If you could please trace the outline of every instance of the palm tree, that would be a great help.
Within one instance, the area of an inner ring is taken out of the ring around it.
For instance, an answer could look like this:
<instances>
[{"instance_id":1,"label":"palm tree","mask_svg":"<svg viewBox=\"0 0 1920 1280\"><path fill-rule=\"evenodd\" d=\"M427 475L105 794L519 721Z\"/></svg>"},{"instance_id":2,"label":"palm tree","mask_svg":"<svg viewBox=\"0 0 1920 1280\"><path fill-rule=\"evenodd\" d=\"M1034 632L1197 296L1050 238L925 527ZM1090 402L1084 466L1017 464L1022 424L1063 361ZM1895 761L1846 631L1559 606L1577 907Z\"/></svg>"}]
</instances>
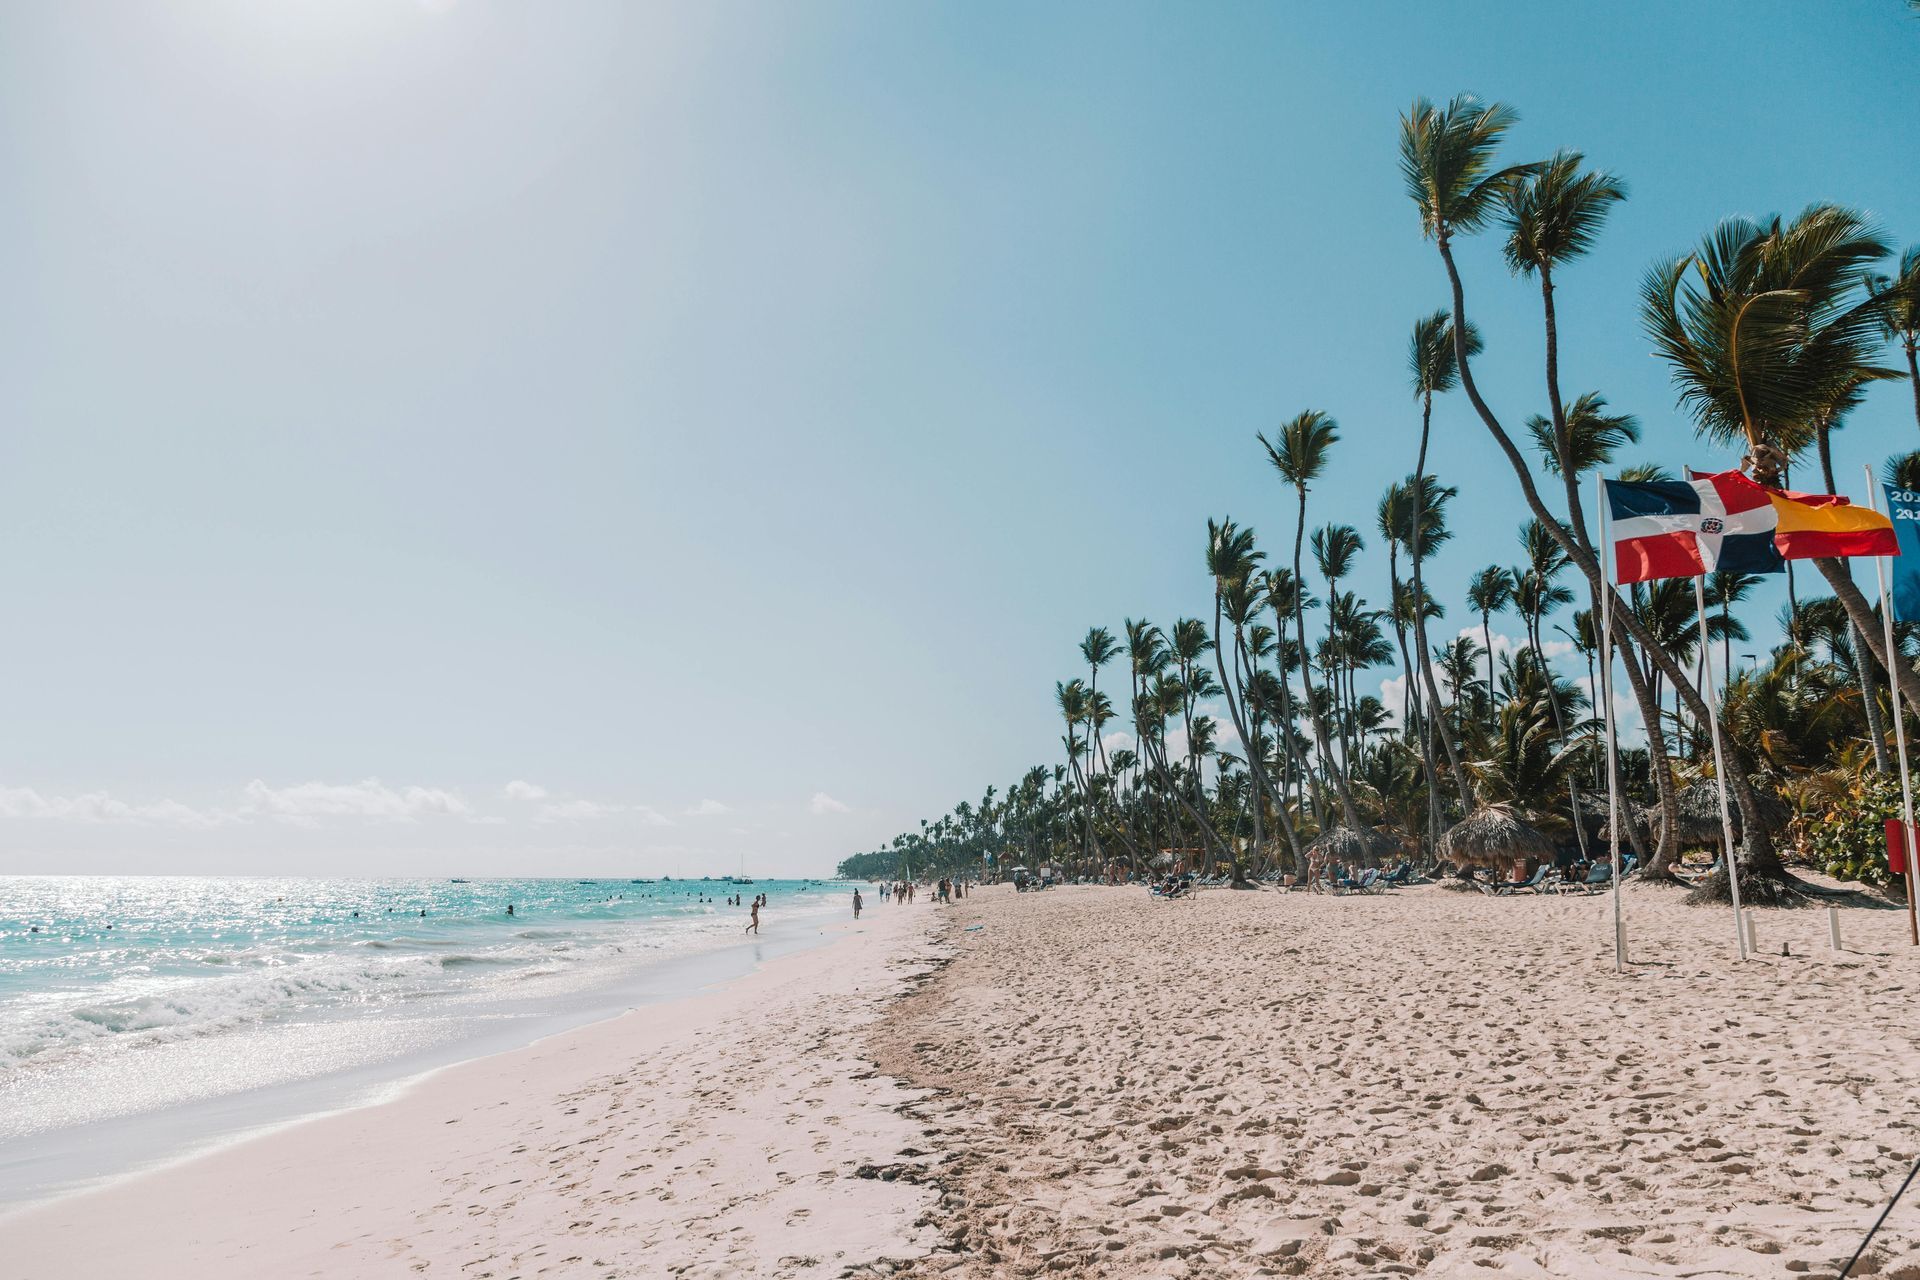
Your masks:
<instances>
[{"instance_id":1,"label":"palm tree","mask_svg":"<svg viewBox=\"0 0 1920 1280\"><path fill-rule=\"evenodd\" d=\"M1625 183L1610 172L1580 170L1583 158L1579 152L1563 151L1503 186L1504 208L1503 218L1508 234L1503 250L1510 269L1517 275L1539 277L1545 329L1545 370L1555 460L1572 456L1572 441L1568 415L1563 405L1558 374L1558 336L1553 277L1556 268L1585 255L1591 249L1612 206L1626 197ZM1565 485L1570 525L1579 541L1587 542L1579 486L1579 467L1558 467Z\"/></svg>"},{"instance_id":2,"label":"palm tree","mask_svg":"<svg viewBox=\"0 0 1920 1280\"><path fill-rule=\"evenodd\" d=\"M1487 684L1492 689L1494 677L1493 665L1494 656L1490 630L1490 618L1494 613L1501 612L1512 602L1514 581L1511 571L1501 566L1493 565L1482 569L1470 580L1467 596L1468 607L1481 616L1488 669Z\"/></svg>"},{"instance_id":3,"label":"palm tree","mask_svg":"<svg viewBox=\"0 0 1920 1280\"><path fill-rule=\"evenodd\" d=\"M1409 545L1414 596L1425 597L1423 572L1425 556L1435 543L1430 539L1425 510L1429 492L1426 469L1434 397L1458 386L1459 364L1451 319L1443 308L1417 321L1410 339L1409 361L1412 389L1421 407L1420 441L1410 489L1413 507ZM1445 716L1440 713L1439 693L1429 663L1420 663L1420 678L1435 713L1432 718L1460 792L1464 815L1473 809L1472 799L1458 747ZM1416 651L1424 655L1429 651L1424 608L1413 612ZM1469 356L1478 354L1484 345L1470 324L1463 327L1459 349Z\"/></svg>"},{"instance_id":4,"label":"palm tree","mask_svg":"<svg viewBox=\"0 0 1920 1280\"><path fill-rule=\"evenodd\" d=\"M1577 541L1571 529L1558 523L1542 500L1526 460L1479 391L1464 344L1466 319L1463 284L1451 249L1454 235L1474 233L1486 225L1515 184L1542 167L1532 163L1496 169L1495 152L1517 117L1510 108L1461 95L1442 108L1419 98L1401 121L1401 165L1408 192L1419 211L1423 233L1436 244L1450 285L1460 386L1511 467L1532 516L1544 523L1586 580L1596 601L1607 588L1592 548ZM1784 875L1748 777L1749 761L1736 744L1728 753L1727 780L1742 813L1745 856L1748 867L1775 880ZM1706 716L1706 705L1678 665L1666 654L1651 649L1651 656L1698 716ZM1623 648L1628 640L1649 649L1649 639L1628 610L1612 610ZM1725 883L1715 883L1708 893L1725 893Z\"/></svg>"},{"instance_id":5,"label":"palm tree","mask_svg":"<svg viewBox=\"0 0 1920 1280\"><path fill-rule=\"evenodd\" d=\"M1398 596L1397 572L1393 568L1397 546L1436 548L1452 538L1445 525L1445 505L1458 494L1455 488L1439 486L1432 477L1416 473L1404 486L1391 486L1382 502L1378 521L1389 546L1390 584ZM1410 685L1417 678L1423 687L1431 714L1426 718L1445 751L1464 814L1474 807L1471 787L1450 727L1447 723L1437 683L1427 654L1426 621L1437 609L1417 581L1410 586L1407 615L1415 636L1414 652L1422 656L1417 677L1410 662L1407 676ZM1427 756L1426 726L1422 725L1422 753ZM1429 780L1437 788L1437 776Z\"/></svg>"},{"instance_id":6,"label":"palm tree","mask_svg":"<svg viewBox=\"0 0 1920 1280\"><path fill-rule=\"evenodd\" d=\"M1526 423L1548 470L1557 474L1571 474L1576 487L1581 477L1610 463L1618 449L1640 440L1638 419L1629 414L1608 414L1606 398L1595 392L1582 393L1564 412L1564 430L1557 429L1549 419L1535 414ZM1571 466L1563 466L1563 457L1571 460Z\"/></svg>"},{"instance_id":7,"label":"palm tree","mask_svg":"<svg viewBox=\"0 0 1920 1280\"><path fill-rule=\"evenodd\" d=\"M1888 337L1899 344L1905 356L1914 404L1916 423L1920 424L1920 344L1920 243L1908 247L1900 258L1897 272L1893 277L1875 276L1870 279L1870 290L1880 309L1881 322Z\"/></svg>"},{"instance_id":8,"label":"palm tree","mask_svg":"<svg viewBox=\"0 0 1920 1280\"><path fill-rule=\"evenodd\" d=\"M1723 667L1728 679L1732 679L1731 643L1735 638L1745 642L1750 638L1746 627L1732 615L1731 607L1744 601L1759 582L1759 575L1732 571L1718 571L1709 576L1705 589L1706 604L1719 610L1720 635L1723 641Z\"/></svg>"},{"instance_id":9,"label":"palm tree","mask_svg":"<svg viewBox=\"0 0 1920 1280\"><path fill-rule=\"evenodd\" d=\"M1297 502L1296 532L1293 546L1292 567L1295 582L1303 582L1301 569L1308 495L1312 484L1324 473L1332 446L1339 438L1337 422L1319 410L1306 410L1283 425L1278 433L1278 444L1268 441L1264 435L1258 437L1276 471L1295 491ZM1313 689L1304 622L1306 592L1300 591L1296 597L1294 622L1300 654L1304 701L1324 770L1336 789L1344 815L1351 826L1359 824L1345 774L1334 765L1326 722Z\"/></svg>"},{"instance_id":10,"label":"palm tree","mask_svg":"<svg viewBox=\"0 0 1920 1280\"><path fill-rule=\"evenodd\" d=\"M1654 266L1642 284L1642 322L1665 359L1700 435L1746 447L1744 465L1761 484L1776 485L1790 460L1816 441L1820 426L1865 383L1900 377L1899 372L1867 363L1877 331L1885 328L1886 302L1861 288L1869 268L1890 250L1860 214L1837 205L1812 205L1792 221L1729 219L1709 234L1696 251ZM1903 696L1920 699L1920 676L1903 663L1890 662L1872 607L1857 588L1843 560L1820 558L1813 562L1841 602L1867 652L1900 680Z\"/></svg>"}]
</instances>

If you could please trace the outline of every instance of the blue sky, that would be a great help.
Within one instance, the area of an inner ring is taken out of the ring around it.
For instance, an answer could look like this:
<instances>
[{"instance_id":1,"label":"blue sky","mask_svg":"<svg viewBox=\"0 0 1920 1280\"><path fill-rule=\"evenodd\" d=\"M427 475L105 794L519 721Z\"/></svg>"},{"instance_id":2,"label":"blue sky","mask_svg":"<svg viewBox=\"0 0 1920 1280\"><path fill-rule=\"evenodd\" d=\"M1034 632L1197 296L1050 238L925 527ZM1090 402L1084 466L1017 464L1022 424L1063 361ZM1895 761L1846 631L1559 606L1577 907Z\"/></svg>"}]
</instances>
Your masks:
<instances>
[{"instance_id":1,"label":"blue sky","mask_svg":"<svg viewBox=\"0 0 1920 1280\"><path fill-rule=\"evenodd\" d=\"M1665 5L489 4L468 0L13 7L0 17L0 441L0 665L0 871L677 872L816 872L1060 752L1050 695L1088 625L1202 612L1204 519L1231 513L1276 546L1292 514L1253 437L1306 407L1334 413L1346 436L1312 517L1370 526L1379 491L1410 468L1417 417L1403 375L1408 328L1445 293L1395 169L1396 116L1414 96L1472 91L1519 107L1513 159L1574 146L1633 186L1595 254L1561 279L1563 381L1641 416L1648 460L1717 468L1732 461L1693 441L1635 319L1639 275L1725 217L1837 200L1871 211L1901 243L1920 237L1906 113L1920 26L1896 0ZM1434 466L1463 493L1431 580L1457 624L1469 572L1517 557L1518 489L1463 402L1440 406ZM1542 407L1537 291L1507 276L1491 237L1461 247L1485 390L1512 427ZM1905 386L1881 387L1838 440L1842 480L1917 439ZM1384 563L1370 555L1360 589L1384 596ZM1768 631L1777 593L1748 611Z\"/></svg>"}]
</instances>

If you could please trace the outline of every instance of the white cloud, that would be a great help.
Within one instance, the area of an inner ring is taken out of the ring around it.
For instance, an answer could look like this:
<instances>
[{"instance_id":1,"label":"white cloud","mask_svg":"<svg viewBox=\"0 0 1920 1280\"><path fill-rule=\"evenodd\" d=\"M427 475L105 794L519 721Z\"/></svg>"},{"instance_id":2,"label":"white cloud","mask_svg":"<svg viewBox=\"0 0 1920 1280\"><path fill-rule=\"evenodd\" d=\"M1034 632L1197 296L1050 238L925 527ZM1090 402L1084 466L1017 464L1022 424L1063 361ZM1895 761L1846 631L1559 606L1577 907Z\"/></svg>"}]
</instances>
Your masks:
<instances>
[{"instance_id":1,"label":"white cloud","mask_svg":"<svg viewBox=\"0 0 1920 1280\"><path fill-rule=\"evenodd\" d=\"M585 798L562 799L541 805L537 820L546 821L588 821L604 818L622 811L623 806L597 802Z\"/></svg>"},{"instance_id":2,"label":"white cloud","mask_svg":"<svg viewBox=\"0 0 1920 1280\"><path fill-rule=\"evenodd\" d=\"M808 802L809 811L814 815L843 814L851 811L847 805L822 791L816 791Z\"/></svg>"},{"instance_id":3,"label":"white cloud","mask_svg":"<svg viewBox=\"0 0 1920 1280\"><path fill-rule=\"evenodd\" d=\"M718 816L730 812L729 807L713 799L704 798L695 805L683 811L686 817L701 817Z\"/></svg>"},{"instance_id":4,"label":"white cloud","mask_svg":"<svg viewBox=\"0 0 1920 1280\"><path fill-rule=\"evenodd\" d=\"M503 789L502 794L508 799L522 801L535 801L547 799L550 793L544 786L517 779L508 783Z\"/></svg>"},{"instance_id":5,"label":"white cloud","mask_svg":"<svg viewBox=\"0 0 1920 1280\"><path fill-rule=\"evenodd\" d=\"M29 787L0 787L0 818L30 818L95 823L146 823L202 828L224 825L241 820L236 814L218 810L198 810L169 798L150 804L135 804L120 800L105 792L89 792L71 796L47 796Z\"/></svg>"},{"instance_id":6,"label":"white cloud","mask_svg":"<svg viewBox=\"0 0 1920 1280\"><path fill-rule=\"evenodd\" d=\"M335 784L316 781L275 788L256 778L246 786L243 813L255 813L290 822L310 822L320 818L343 817L409 822L424 816L468 816L471 810L459 796L443 789L412 786L394 789L371 777L358 783Z\"/></svg>"}]
</instances>

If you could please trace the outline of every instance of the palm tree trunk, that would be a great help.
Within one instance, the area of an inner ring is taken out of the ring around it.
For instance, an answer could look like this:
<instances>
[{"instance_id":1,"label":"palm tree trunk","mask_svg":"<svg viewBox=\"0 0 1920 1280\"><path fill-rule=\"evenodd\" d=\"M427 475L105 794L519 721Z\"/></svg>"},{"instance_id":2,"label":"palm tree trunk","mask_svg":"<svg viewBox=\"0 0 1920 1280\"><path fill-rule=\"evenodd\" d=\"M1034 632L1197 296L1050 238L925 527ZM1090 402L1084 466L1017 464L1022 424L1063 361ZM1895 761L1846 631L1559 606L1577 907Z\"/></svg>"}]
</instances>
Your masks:
<instances>
[{"instance_id":1,"label":"palm tree trunk","mask_svg":"<svg viewBox=\"0 0 1920 1280\"><path fill-rule=\"evenodd\" d=\"M1910 334L1904 338L1902 343L1909 368L1910 383L1913 393L1916 424L1920 426L1920 353L1920 342L1916 342L1915 338Z\"/></svg>"},{"instance_id":2,"label":"palm tree trunk","mask_svg":"<svg viewBox=\"0 0 1920 1280\"><path fill-rule=\"evenodd\" d=\"M1589 546L1577 541L1543 504L1526 459L1481 396L1473 377L1465 340L1464 290L1447 234L1443 231L1436 241L1449 280L1454 324L1455 353L1463 390L1515 474L1529 509L1587 580L1594 594L1605 588L1598 563ZM1779 899L1781 886L1789 879L1771 839L1748 777L1752 765L1742 745L1729 737L1725 743L1729 787L1743 817L1741 862L1745 875L1772 882L1771 886L1752 893L1749 899L1756 905ZM1623 608L1610 611L1621 645L1639 645L1664 672L1704 723L1707 707L1678 664L1659 647L1639 619ZM1723 877L1718 884L1708 884L1703 897L1724 897L1728 891Z\"/></svg>"},{"instance_id":3,"label":"palm tree trunk","mask_svg":"<svg viewBox=\"0 0 1920 1280\"><path fill-rule=\"evenodd\" d=\"M1863 642L1859 626L1850 627L1850 640L1862 693L1862 703L1877 773L1884 774L1892 772L1886 750L1887 731L1880 711L1878 685L1872 662L1864 661ZM1816 441L1818 455L1827 494L1837 494L1830 447L1831 423L1823 420L1816 423ZM1849 579L1852 572L1847 568Z\"/></svg>"},{"instance_id":4,"label":"palm tree trunk","mask_svg":"<svg viewBox=\"0 0 1920 1280\"><path fill-rule=\"evenodd\" d=\"M1335 788L1346 824L1359 830L1360 824L1351 793L1343 771L1334 765L1328 733L1324 720L1314 703L1311 679L1311 661L1306 643L1304 624L1304 583L1301 577L1302 550L1304 538L1306 494L1303 486L1297 489L1299 505L1293 554L1293 565L1296 594L1295 622L1301 654L1301 674L1307 702L1307 711L1324 769ZM1326 825L1322 816L1321 823L1324 831Z\"/></svg>"},{"instance_id":5,"label":"palm tree trunk","mask_svg":"<svg viewBox=\"0 0 1920 1280\"><path fill-rule=\"evenodd\" d=\"M1436 681L1433 676L1424 616L1423 561L1424 472L1430 436L1431 392L1423 395L1421 432L1414 476L1412 497L1414 508L1411 535L1412 585L1414 596L1413 620L1420 675L1433 711L1432 722L1444 748L1461 802L1463 816L1474 811L1473 794L1455 742L1445 716Z\"/></svg>"}]
</instances>

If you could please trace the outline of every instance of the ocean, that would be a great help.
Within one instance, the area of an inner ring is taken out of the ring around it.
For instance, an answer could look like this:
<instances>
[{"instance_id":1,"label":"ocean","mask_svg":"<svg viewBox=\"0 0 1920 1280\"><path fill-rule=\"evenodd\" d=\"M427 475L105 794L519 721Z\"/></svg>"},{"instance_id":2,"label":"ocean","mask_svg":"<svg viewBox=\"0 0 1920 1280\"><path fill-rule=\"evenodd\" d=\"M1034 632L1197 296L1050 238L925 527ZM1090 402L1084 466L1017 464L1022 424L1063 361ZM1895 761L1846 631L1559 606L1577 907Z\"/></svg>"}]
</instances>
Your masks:
<instances>
[{"instance_id":1,"label":"ocean","mask_svg":"<svg viewBox=\"0 0 1920 1280\"><path fill-rule=\"evenodd\" d=\"M772 880L737 887L724 881L327 879L230 877L0 877L0 1205L24 1202L306 1114L371 1101L426 1069L505 1048L654 999L680 995L817 940L827 922L850 917L850 884ZM745 938L746 908L725 903L733 893L768 895L761 938Z\"/></svg>"}]
</instances>

